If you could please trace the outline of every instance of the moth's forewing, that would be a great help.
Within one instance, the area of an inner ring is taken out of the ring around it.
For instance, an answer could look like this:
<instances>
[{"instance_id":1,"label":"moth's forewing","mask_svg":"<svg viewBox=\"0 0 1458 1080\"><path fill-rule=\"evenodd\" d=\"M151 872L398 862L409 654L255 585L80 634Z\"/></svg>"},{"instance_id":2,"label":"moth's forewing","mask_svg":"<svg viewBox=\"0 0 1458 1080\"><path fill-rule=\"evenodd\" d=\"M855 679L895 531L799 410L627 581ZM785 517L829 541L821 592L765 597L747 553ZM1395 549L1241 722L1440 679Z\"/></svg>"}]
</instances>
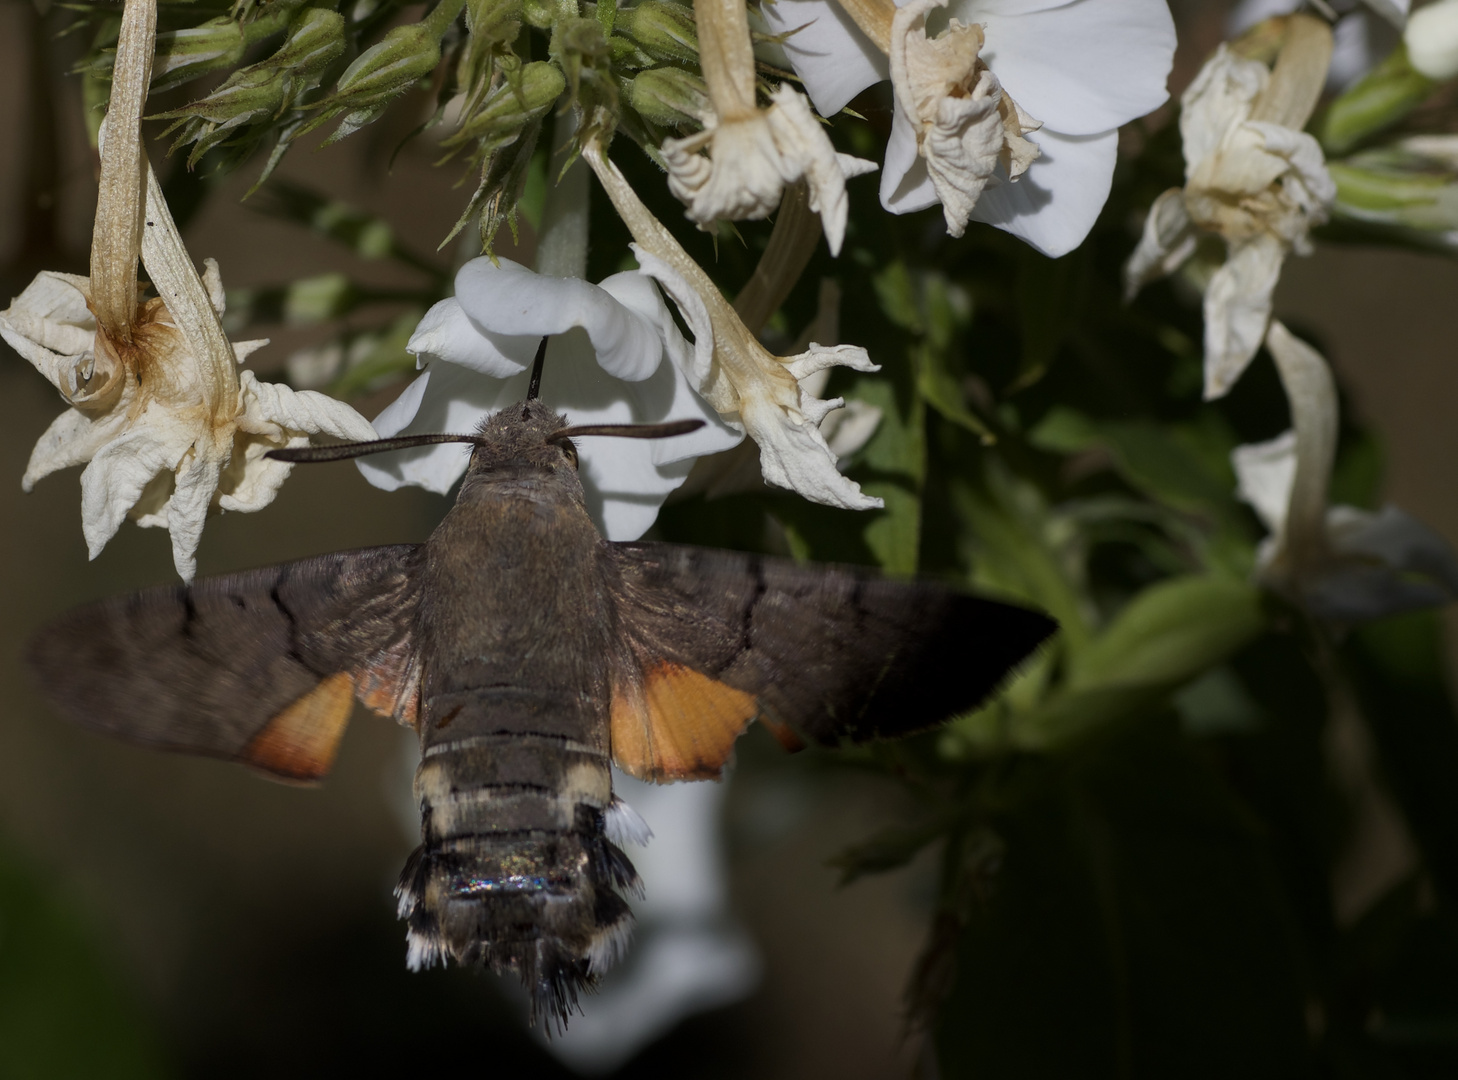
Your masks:
<instances>
[{"instance_id":1,"label":"moth's forewing","mask_svg":"<svg viewBox=\"0 0 1458 1080\"><path fill-rule=\"evenodd\" d=\"M27 661L43 692L60 713L82 725L153 747L238 760L289 780L315 780L329 771L356 694L378 711L408 714L411 701L410 635L416 601L414 582L417 545L401 545L330 554L284 565L144 591L75 609L42 629L31 641Z\"/></svg>"},{"instance_id":2,"label":"moth's forewing","mask_svg":"<svg viewBox=\"0 0 1458 1080\"><path fill-rule=\"evenodd\" d=\"M623 647L614 668L613 751L619 766L639 777L661 780L715 776L731 753L733 738L757 714L820 745L904 735L933 726L984 701L1057 627L1053 620L1034 611L961 593L929 581L894 581L857 568L807 565L750 555L655 543L611 544L611 574Z\"/></svg>"}]
</instances>

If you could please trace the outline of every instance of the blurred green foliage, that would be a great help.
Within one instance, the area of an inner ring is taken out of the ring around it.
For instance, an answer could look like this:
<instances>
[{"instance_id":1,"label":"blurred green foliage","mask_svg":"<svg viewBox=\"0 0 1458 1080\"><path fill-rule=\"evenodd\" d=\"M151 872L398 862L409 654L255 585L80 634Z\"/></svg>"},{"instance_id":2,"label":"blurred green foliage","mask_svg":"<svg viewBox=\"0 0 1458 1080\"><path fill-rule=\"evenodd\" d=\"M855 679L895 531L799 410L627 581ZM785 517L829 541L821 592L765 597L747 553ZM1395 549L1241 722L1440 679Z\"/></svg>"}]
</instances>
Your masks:
<instances>
[{"instance_id":1,"label":"blurred green foliage","mask_svg":"<svg viewBox=\"0 0 1458 1080\"><path fill-rule=\"evenodd\" d=\"M129 996L97 931L80 916L78 906L67 901L48 874L0 844L0 1075L13 1080L58 1080L85 1077L149 1080L173 1075L144 1007Z\"/></svg>"}]
</instances>

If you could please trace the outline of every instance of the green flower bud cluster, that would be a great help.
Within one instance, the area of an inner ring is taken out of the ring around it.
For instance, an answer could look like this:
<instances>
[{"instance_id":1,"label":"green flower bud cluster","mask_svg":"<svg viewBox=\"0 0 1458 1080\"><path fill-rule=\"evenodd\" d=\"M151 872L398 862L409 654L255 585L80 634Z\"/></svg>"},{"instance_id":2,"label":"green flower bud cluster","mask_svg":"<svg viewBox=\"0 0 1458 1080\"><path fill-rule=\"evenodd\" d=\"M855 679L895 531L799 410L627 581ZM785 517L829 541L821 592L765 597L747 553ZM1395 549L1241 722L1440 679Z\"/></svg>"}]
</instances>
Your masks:
<instances>
[{"instance_id":1,"label":"green flower bud cluster","mask_svg":"<svg viewBox=\"0 0 1458 1080\"><path fill-rule=\"evenodd\" d=\"M411 89L433 82L437 108L424 127L451 121L456 129L440 142L447 158L463 152L481 178L457 229L478 212L487 248L502 221L512 224L544 116L564 97L597 125L621 131L653 155L666 133L698 126L710 108L698 67L698 37L691 5L673 0L646 0L619 8L619 0L437 0L418 21L394 25L410 6L403 0L240 0L228 16L179 4L166 7L154 62L153 92L174 88L207 72L231 72L206 95L152 117L171 121L172 151L187 148L187 165L194 168L204 156L228 170L269 142L273 143L255 191L297 138L333 123L326 146L372 123ZM114 14L92 7L78 9L77 22L93 27L93 56L82 67L104 91L116 29ZM186 26L188 11L205 21Z\"/></svg>"},{"instance_id":2,"label":"green flower bud cluster","mask_svg":"<svg viewBox=\"0 0 1458 1080\"><path fill-rule=\"evenodd\" d=\"M422 22L391 29L380 42L361 53L346 69L337 82L334 92L310 107L318 112L300 131L301 136L343 114L342 122L326 141L326 145L339 140L379 118L391 102L434 72L441 62L441 39L451 27L464 6L464 0L442 0Z\"/></svg>"},{"instance_id":3,"label":"green flower bud cluster","mask_svg":"<svg viewBox=\"0 0 1458 1080\"><path fill-rule=\"evenodd\" d=\"M171 149L192 145L188 163L191 168L204 153L227 141L247 152L266 135L271 124L295 108L302 96L317 86L332 63L344 51L344 18L336 12L322 7L308 7L299 12L283 45L268 59L240 69L208 96L180 109L158 115L176 121L168 131L182 129Z\"/></svg>"},{"instance_id":4,"label":"green flower bud cluster","mask_svg":"<svg viewBox=\"0 0 1458 1080\"><path fill-rule=\"evenodd\" d=\"M506 67L503 78L457 132L441 142L443 147L452 149L475 142L472 160L482 165L479 186L445 242L453 238L479 209L482 214L481 226L483 249L490 250L501 223L509 223L515 236L517 206L536 144L541 120L566 90L566 78L556 66L546 62L533 62L517 68Z\"/></svg>"}]
</instances>

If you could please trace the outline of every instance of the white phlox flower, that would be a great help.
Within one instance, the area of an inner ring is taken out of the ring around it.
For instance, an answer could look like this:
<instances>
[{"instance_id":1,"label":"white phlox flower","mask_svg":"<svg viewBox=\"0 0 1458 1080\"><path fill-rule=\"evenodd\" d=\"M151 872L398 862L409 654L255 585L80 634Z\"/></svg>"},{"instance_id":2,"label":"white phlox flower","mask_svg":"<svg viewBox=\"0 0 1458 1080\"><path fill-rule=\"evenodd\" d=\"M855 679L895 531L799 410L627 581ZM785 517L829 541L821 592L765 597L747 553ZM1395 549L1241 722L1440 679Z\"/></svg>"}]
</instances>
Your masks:
<instances>
[{"instance_id":1,"label":"white phlox flower","mask_svg":"<svg viewBox=\"0 0 1458 1080\"><path fill-rule=\"evenodd\" d=\"M1293 598L1317 617L1337 622L1358 622L1423 607L1440 606L1458 597L1458 553L1436 532L1398 508L1389 506L1375 513L1343 505L1328 506L1326 501L1336 442L1336 395L1329 369L1318 352L1289 333L1280 322L1272 322L1267 341L1291 400L1293 428L1270 442L1240 446L1232 454L1240 498L1250 504L1271 534L1258 550L1258 573L1265 582Z\"/></svg>"},{"instance_id":2,"label":"white phlox flower","mask_svg":"<svg viewBox=\"0 0 1458 1080\"><path fill-rule=\"evenodd\" d=\"M703 131L683 138L665 140L661 149L668 169L670 191L687 206L687 216L704 229L712 229L717 220L761 220L778 208L785 185L804 179L808 184L812 208L820 214L832 255L839 253L848 214L845 180L877 168L874 163L836 152L803 95L784 83L773 92L769 109L755 109L737 118L705 117Z\"/></svg>"},{"instance_id":3,"label":"white phlox flower","mask_svg":"<svg viewBox=\"0 0 1458 1080\"><path fill-rule=\"evenodd\" d=\"M693 355L686 367L693 385L727 424L750 435L759 446L762 475L768 483L792 490L813 501L849 509L881 508L883 501L864 494L856 483L838 472L836 457L820 428L827 415L844 404L843 399L820 400L807 390L803 379L832 366L845 366L862 371L877 371L863 347L810 345L806 352L790 357L774 357L755 338L709 278L643 204L594 138L582 152L637 242L632 248L644 273L656 279L674 301L694 335Z\"/></svg>"},{"instance_id":4,"label":"white phlox flower","mask_svg":"<svg viewBox=\"0 0 1458 1080\"><path fill-rule=\"evenodd\" d=\"M960 236L969 220L980 220L1011 232L1051 257L1063 254L1082 243L1108 196L1117 150L1117 127L1162 105L1176 38L1166 0L911 0L898 8L892 0L780 0L762 10L773 31L788 35L783 46L818 111L832 116L865 88L890 77L897 102L880 185L883 207L900 214L941 203L951 235Z\"/></svg>"},{"instance_id":5,"label":"white phlox flower","mask_svg":"<svg viewBox=\"0 0 1458 1080\"><path fill-rule=\"evenodd\" d=\"M730 448L743 438L695 393L686 374L693 355L651 279L640 272L618 273L596 286L580 279L545 277L503 258L495 265L485 257L469 261L456 276L454 297L436 304L424 317L406 347L417 356L423 373L373 422L380 435L471 432L488 416L526 397L530 363L543 336L550 336L540 397L574 424L653 423L702 418L707 425L699 431L666 439L583 438L577 447L589 512L610 540L635 540L651 526L665 497L684 481L696 457ZM469 446L443 444L359 459L358 468L373 485L390 490L409 484L444 494L467 469Z\"/></svg>"},{"instance_id":6,"label":"white phlox flower","mask_svg":"<svg viewBox=\"0 0 1458 1080\"><path fill-rule=\"evenodd\" d=\"M142 525L169 529L175 567L184 580L194 576L195 552L209 508L254 511L270 503L292 466L263 458L269 448L305 445L314 432L351 440L372 439L375 431L353 409L326 396L258 382L252 372L237 372L237 364L266 341L231 343L221 328L224 294L216 263L209 260L200 279L140 145L140 116L149 81L155 33L155 3L134 0L126 5L119 37L109 112L103 130L100 185L89 278L42 272L0 317L0 335L52 383L69 405L37 442L21 484L28 491L40 478L65 467L86 464L81 477L83 533L94 559L129 513ZM139 255L159 296L142 301L136 275Z\"/></svg>"},{"instance_id":7,"label":"white phlox flower","mask_svg":"<svg viewBox=\"0 0 1458 1080\"><path fill-rule=\"evenodd\" d=\"M742 0L696 0L694 7L700 42L700 58L712 113L701 118L704 130L686 137L666 139L661 148L672 193L687 206L687 216L704 229L712 229L717 220L760 220L777 209L785 186L804 179L809 189L811 208L819 213L832 255L839 252L848 216L845 180L875 169L874 163L837 153L801 93L782 83L771 95L769 108L759 109L756 98L756 75L746 6Z\"/></svg>"},{"instance_id":8,"label":"white phlox flower","mask_svg":"<svg viewBox=\"0 0 1458 1080\"><path fill-rule=\"evenodd\" d=\"M1180 125L1186 164L1186 186L1163 192L1150 210L1141 239L1125 268L1125 292L1130 299L1146 283L1177 268L1194 252L1199 231L1217 234L1225 241L1227 259L1211 276L1205 288L1205 398L1224 396L1258 351L1270 321L1274 291L1287 252L1310 253L1309 229L1325 221L1336 191L1317 140L1301 130L1315 108L1331 54L1331 32L1324 22L1298 15L1288 20L1286 40L1273 73L1264 63L1244 58L1223 44L1183 95Z\"/></svg>"}]
</instances>

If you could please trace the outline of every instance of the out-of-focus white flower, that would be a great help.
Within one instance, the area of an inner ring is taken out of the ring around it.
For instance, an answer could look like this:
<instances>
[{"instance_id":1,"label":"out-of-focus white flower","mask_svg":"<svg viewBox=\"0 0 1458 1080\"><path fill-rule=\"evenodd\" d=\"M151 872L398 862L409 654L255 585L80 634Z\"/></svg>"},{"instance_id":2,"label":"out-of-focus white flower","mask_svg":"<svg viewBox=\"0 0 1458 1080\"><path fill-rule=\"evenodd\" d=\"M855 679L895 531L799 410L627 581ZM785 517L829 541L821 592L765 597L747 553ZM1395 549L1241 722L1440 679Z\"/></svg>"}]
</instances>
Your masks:
<instances>
[{"instance_id":1,"label":"out-of-focus white flower","mask_svg":"<svg viewBox=\"0 0 1458 1080\"><path fill-rule=\"evenodd\" d=\"M730 913L721 813L726 785L711 783L650 784L613 770L613 790L651 829L651 841L629 852L643 883L643 898L632 903L635 922L633 946L622 964L607 973L586 1014L574 1018L566 1031L544 1041L550 1051L582 1073L607 1074L686 1017L740 1000L754 990L762 965L752 940Z\"/></svg>"},{"instance_id":2,"label":"out-of-focus white flower","mask_svg":"<svg viewBox=\"0 0 1458 1080\"><path fill-rule=\"evenodd\" d=\"M269 449L306 444L312 432L353 440L374 439L374 429L352 409L326 396L258 382L252 372L237 373L237 364L266 341L230 343L220 325L224 294L214 261L199 278L140 145L140 115L148 83L155 31L155 3L133 0L126 5L116 58L112 96L101 149L102 168L89 278L42 272L0 317L0 335L55 385L69 405L36 444L22 483L27 492L37 480L59 469L86 463L81 479L83 532L94 559L130 512L142 526L165 527L170 531L175 568L185 580L194 576L195 552L209 508L252 511L270 503L292 466L263 458ZM159 295L142 303L136 278L139 254Z\"/></svg>"},{"instance_id":3,"label":"out-of-focus white flower","mask_svg":"<svg viewBox=\"0 0 1458 1080\"><path fill-rule=\"evenodd\" d=\"M1407 17L1410 0L1334 0L1328 5L1339 15L1334 27L1334 47L1326 85L1329 90L1342 90L1372 69L1397 43ZM1234 38L1267 19L1292 14L1306 6L1306 0L1242 0L1231 12L1226 21L1227 38Z\"/></svg>"},{"instance_id":4,"label":"out-of-focus white flower","mask_svg":"<svg viewBox=\"0 0 1458 1080\"><path fill-rule=\"evenodd\" d=\"M1327 494L1336 448L1337 399L1330 371L1320 353L1290 334L1280 322L1272 322L1266 339L1291 403L1293 429L1269 442L1238 447L1232 455L1240 497L1251 505L1271 533L1258 552L1258 573L1269 584L1292 597L1318 617L1341 622L1363 621L1417 608L1442 605L1458 597L1458 555L1438 534L1400 509L1388 506L1376 514L1347 506L1327 506Z\"/></svg>"},{"instance_id":5,"label":"out-of-focus white flower","mask_svg":"<svg viewBox=\"0 0 1458 1080\"><path fill-rule=\"evenodd\" d=\"M550 336L540 396L575 424L663 422L701 418L707 425L697 432L666 439L583 438L578 450L589 510L609 540L635 540L651 525L664 498L684 480L696 457L730 448L741 439L692 388L686 375L693 355L651 279L640 271L616 274L596 286L580 279L545 277L505 259L476 258L456 275L455 297L436 304L422 320L406 348L417 356L423 372L374 422L379 435L472 431L485 417L525 397L530 363L542 337ZM361 459L356 464L373 485L391 490L409 484L444 494L465 471L470 447L442 444Z\"/></svg>"},{"instance_id":6,"label":"out-of-focus white flower","mask_svg":"<svg viewBox=\"0 0 1458 1080\"><path fill-rule=\"evenodd\" d=\"M741 0L696 0L695 12L700 42L700 59L713 113L702 117L703 130L687 137L666 139L662 147L671 192L688 206L687 216L703 229L712 229L717 220L760 220L777 209L785 186L803 179L808 185L811 208L820 214L832 255L840 251L848 212L845 179L876 169L874 163L837 153L802 95L784 83L771 94L771 107L761 110L756 103L756 79L746 6Z\"/></svg>"},{"instance_id":7,"label":"out-of-focus white flower","mask_svg":"<svg viewBox=\"0 0 1458 1080\"><path fill-rule=\"evenodd\" d=\"M1413 13L1404 31L1403 38L1413 68L1429 78L1443 82L1458 75L1458 3L1453 0L1438 0Z\"/></svg>"},{"instance_id":8,"label":"out-of-focus white flower","mask_svg":"<svg viewBox=\"0 0 1458 1080\"><path fill-rule=\"evenodd\" d=\"M1287 252L1309 253L1309 228L1323 221L1336 192L1317 140L1300 130L1317 104L1331 52L1331 32L1324 22L1304 15L1288 19L1285 41L1274 71L1221 46L1183 96L1180 122L1186 165L1186 185L1163 193L1151 209L1140 241L1125 267L1126 296L1132 297L1145 283L1173 270L1194 251L1197 231L1204 230L1224 237L1227 260L1211 277L1205 289L1205 395L1208 400L1225 395L1255 355L1270 320L1273 293Z\"/></svg>"},{"instance_id":9,"label":"out-of-focus white flower","mask_svg":"<svg viewBox=\"0 0 1458 1080\"><path fill-rule=\"evenodd\" d=\"M709 278L641 202L594 137L582 152L635 239L634 252L644 272L657 280L675 302L694 335L694 352L688 368L693 385L728 424L749 434L759 446L762 472L766 482L792 490L813 501L848 509L881 508L883 501L864 494L856 483L841 474L820 425L830 412L844 405L843 399L820 400L805 390L804 379L831 366L845 366L862 371L879 370L862 347L811 345L805 353L790 357L774 357L758 342Z\"/></svg>"},{"instance_id":10,"label":"out-of-focus white flower","mask_svg":"<svg viewBox=\"0 0 1458 1080\"><path fill-rule=\"evenodd\" d=\"M969 219L986 222L1013 233L1052 257L1063 254L1082 243L1108 196L1117 149L1117 127L1162 105L1175 42L1173 22L1164 0L949 0L946 24L929 23L947 0L909 0L899 11L892 0L777 0L763 9L767 24L786 37L783 46L820 113L833 116L864 88L891 77L896 96L896 111L882 175L881 198L886 209L902 214L942 203L951 235L960 235Z\"/></svg>"}]
</instances>

